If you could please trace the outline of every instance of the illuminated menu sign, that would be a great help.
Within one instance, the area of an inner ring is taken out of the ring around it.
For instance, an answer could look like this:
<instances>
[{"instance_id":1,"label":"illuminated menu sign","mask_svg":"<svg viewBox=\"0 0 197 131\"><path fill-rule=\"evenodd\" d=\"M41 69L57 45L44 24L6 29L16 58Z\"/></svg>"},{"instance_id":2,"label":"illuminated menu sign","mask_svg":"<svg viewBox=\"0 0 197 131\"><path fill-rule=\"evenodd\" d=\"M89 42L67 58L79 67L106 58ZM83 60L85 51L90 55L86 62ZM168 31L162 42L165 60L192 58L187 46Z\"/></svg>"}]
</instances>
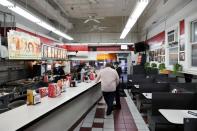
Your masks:
<instances>
[{"instance_id":1,"label":"illuminated menu sign","mask_svg":"<svg viewBox=\"0 0 197 131\"><path fill-rule=\"evenodd\" d=\"M47 46L43 46L43 51L42 49L43 56L45 59L48 55Z\"/></svg>"},{"instance_id":2,"label":"illuminated menu sign","mask_svg":"<svg viewBox=\"0 0 197 131\"><path fill-rule=\"evenodd\" d=\"M67 59L67 50L60 48L49 45L43 44L42 46L42 50L43 54L42 52L43 56L41 56L45 59L50 59L48 58L53 59Z\"/></svg>"},{"instance_id":3,"label":"illuminated menu sign","mask_svg":"<svg viewBox=\"0 0 197 131\"><path fill-rule=\"evenodd\" d=\"M13 30L10 30L7 35L8 37L8 47L9 59L21 59L28 60L41 59L41 46L40 39L36 37L30 35L26 33Z\"/></svg>"},{"instance_id":4,"label":"illuminated menu sign","mask_svg":"<svg viewBox=\"0 0 197 131\"><path fill-rule=\"evenodd\" d=\"M51 58L54 58L54 49L56 48L52 47L51 48Z\"/></svg>"}]
</instances>

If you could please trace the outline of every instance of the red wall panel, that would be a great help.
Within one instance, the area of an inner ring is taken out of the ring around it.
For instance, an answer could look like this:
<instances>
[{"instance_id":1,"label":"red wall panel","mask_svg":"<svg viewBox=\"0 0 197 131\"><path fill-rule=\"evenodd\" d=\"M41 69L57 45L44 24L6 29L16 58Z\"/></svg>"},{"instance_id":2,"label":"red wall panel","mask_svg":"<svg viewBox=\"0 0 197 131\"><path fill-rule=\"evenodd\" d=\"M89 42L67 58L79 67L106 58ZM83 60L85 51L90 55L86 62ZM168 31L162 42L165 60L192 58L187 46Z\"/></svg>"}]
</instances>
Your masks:
<instances>
[{"instance_id":1,"label":"red wall panel","mask_svg":"<svg viewBox=\"0 0 197 131\"><path fill-rule=\"evenodd\" d=\"M185 24L184 20L182 20L179 22L180 28L180 35L183 35L185 32Z\"/></svg>"},{"instance_id":2,"label":"red wall panel","mask_svg":"<svg viewBox=\"0 0 197 131\"><path fill-rule=\"evenodd\" d=\"M88 51L88 45L64 45L60 47L64 47L62 48L67 49L69 51Z\"/></svg>"},{"instance_id":3,"label":"red wall panel","mask_svg":"<svg viewBox=\"0 0 197 131\"><path fill-rule=\"evenodd\" d=\"M152 45L150 44L155 44L160 43L164 41L165 41L165 31L164 31L160 33L147 40L147 44Z\"/></svg>"}]
</instances>

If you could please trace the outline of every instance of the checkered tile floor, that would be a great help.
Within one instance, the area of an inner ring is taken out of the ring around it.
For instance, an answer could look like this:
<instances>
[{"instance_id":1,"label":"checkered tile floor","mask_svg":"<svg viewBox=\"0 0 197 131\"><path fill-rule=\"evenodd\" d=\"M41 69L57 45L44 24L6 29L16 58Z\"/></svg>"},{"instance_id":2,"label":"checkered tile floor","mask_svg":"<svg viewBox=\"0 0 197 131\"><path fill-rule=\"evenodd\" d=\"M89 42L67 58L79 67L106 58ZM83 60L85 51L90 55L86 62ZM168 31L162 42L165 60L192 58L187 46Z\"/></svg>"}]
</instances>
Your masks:
<instances>
[{"instance_id":1,"label":"checkered tile floor","mask_svg":"<svg viewBox=\"0 0 197 131\"><path fill-rule=\"evenodd\" d=\"M74 131L137 131L137 128L135 124L132 116L130 112L127 104L124 98L121 98L121 103L122 109L120 110L114 110L112 115L107 116L105 115L106 109L106 105L103 99L91 110L85 118L86 119L82 120L80 124L76 127Z\"/></svg>"}]
</instances>

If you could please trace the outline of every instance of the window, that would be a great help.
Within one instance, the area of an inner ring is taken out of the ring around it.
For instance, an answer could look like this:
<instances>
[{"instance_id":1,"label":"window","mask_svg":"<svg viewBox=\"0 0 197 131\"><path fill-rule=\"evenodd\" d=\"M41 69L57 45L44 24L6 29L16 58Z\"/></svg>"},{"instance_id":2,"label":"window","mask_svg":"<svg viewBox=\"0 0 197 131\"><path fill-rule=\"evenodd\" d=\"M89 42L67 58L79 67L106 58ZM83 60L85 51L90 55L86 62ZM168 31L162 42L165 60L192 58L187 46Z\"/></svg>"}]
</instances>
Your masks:
<instances>
[{"instance_id":1,"label":"window","mask_svg":"<svg viewBox=\"0 0 197 131\"><path fill-rule=\"evenodd\" d=\"M171 30L173 31L168 32L168 43L171 43L175 42L175 30Z\"/></svg>"},{"instance_id":2,"label":"window","mask_svg":"<svg viewBox=\"0 0 197 131\"><path fill-rule=\"evenodd\" d=\"M178 63L178 32L177 34L178 30L179 29L175 29L173 30L172 30L167 33L167 37L169 49L169 65L173 65L177 63Z\"/></svg>"},{"instance_id":3,"label":"window","mask_svg":"<svg viewBox=\"0 0 197 131\"><path fill-rule=\"evenodd\" d=\"M191 23L191 32L192 30L191 35L192 33L191 37L193 37L191 39L192 43L197 42L197 20L192 22Z\"/></svg>"},{"instance_id":4,"label":"window","mask_svg":"<svg viewBox=\"0 0 197 131\"><path fill-rule=\"evenodd\" d=\"M193 66L197 67L197 44L193 44L192 47L192 66Z\"/></svg>"},{"instance_id":5,"label":"window","mask_svg":"<svg viewBox=\"0 0 197 131\"><path fill-rule=\"evenodd\" d=\"M169 65L173 65L177 63L178 63L178 46L176 47L175 47L171 48L173 47L169 48Z\"/></svg>"},{"instance_id":6,"label":"window","mask_svg":"<svg viewBox=\"0 0 197 131\"><path fill-rule=\"evenodd\" d=\"M197 20L193 21L191 23L191 37L192 47L192 51L191 60L192 58L191 62L192 66L197 67Z\"/></svg>"}]
</instances>

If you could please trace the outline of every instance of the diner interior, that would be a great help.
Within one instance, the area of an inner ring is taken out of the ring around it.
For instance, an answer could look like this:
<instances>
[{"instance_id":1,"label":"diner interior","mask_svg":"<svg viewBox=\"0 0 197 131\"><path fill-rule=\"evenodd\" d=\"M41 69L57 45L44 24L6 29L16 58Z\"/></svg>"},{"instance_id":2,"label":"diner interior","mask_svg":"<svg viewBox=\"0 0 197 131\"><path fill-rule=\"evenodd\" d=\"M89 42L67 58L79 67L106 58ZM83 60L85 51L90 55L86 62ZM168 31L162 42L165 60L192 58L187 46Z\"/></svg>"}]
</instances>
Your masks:
<instances>
[{"instance_id":1,"label":"diner interior","mask_svg":"<svg viewBox=\"0 0 197 131\"><path fill-rule=\"evenodd\" d=\"M197 0L0 0L0 131L197 131ZM96 81L102 70L104 70L108 64L119 73L117 69L119 67L121 71L115 97L119 97L121 108L116 108L117 100L113 100L113 109L112 114L106 114L108 107L104 98L102 89L104 80Z\"/></svg>"}]
</instances>

